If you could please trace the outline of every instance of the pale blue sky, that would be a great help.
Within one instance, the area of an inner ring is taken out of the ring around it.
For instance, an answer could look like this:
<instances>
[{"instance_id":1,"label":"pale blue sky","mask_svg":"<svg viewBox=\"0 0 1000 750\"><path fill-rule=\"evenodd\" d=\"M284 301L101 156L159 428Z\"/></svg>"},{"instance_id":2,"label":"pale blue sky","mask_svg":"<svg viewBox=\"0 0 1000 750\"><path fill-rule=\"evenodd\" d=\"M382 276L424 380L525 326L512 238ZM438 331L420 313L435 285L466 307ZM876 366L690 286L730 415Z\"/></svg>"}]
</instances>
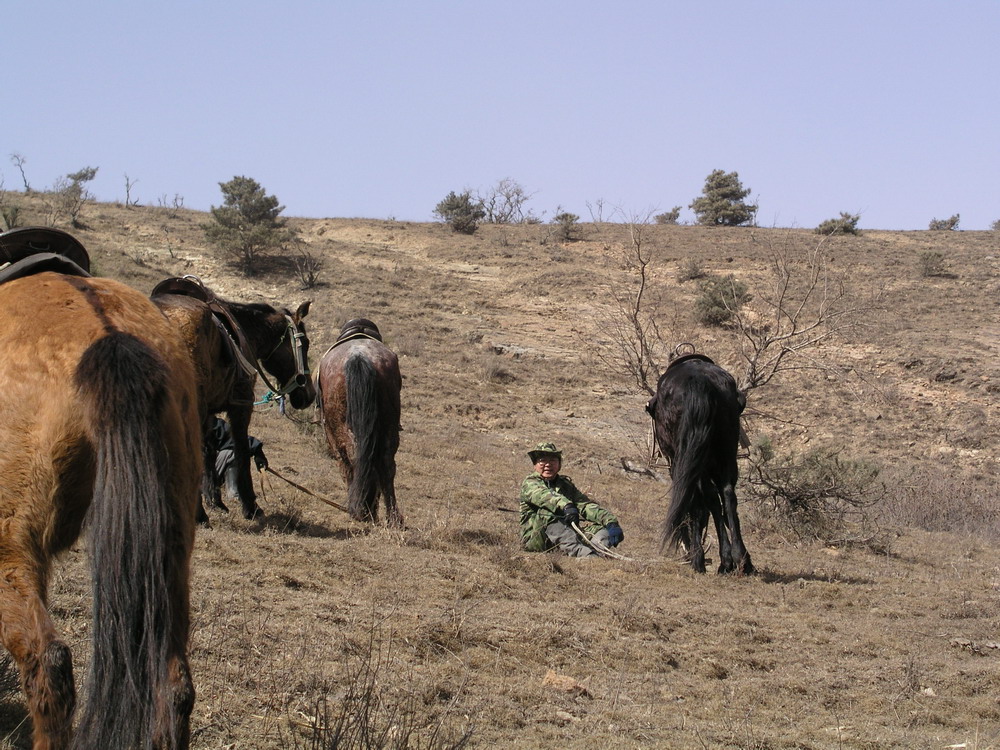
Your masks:
<instances>
[{"instance_id":1,"label":"pale blue sky","mask_svg":"<svg viewBox=\"0 0 1000 750\"><path fill-rule=\"evenodd\" d=\"M222 202L219 183L241 174L252 177L280 199L288 216L431 219L433 207L451 190L483 191L508 176L534 194L529 207L551 218L558 205L587 219L598 200L632 215L683 205L682 221L694 220L688 206L712 170L737 171L759 205L759 224L810 228L842 211L860 212L862 229L926 229L930 220L961 213L960 229L983 230L1000 217L1000 3L996 0L728 1L438 1L384 2L377 0L194 2L8 0L0 56L5 91L0 131L0 171L7 189L22 189L21 178L8 155L21 153L31 186L39 189L84 166L100 167L90 190L101 200L124 200L126 174L136 182L132 196L149 206L181 195L187 207L205 210Z\"/></svg>"}]
</instances>

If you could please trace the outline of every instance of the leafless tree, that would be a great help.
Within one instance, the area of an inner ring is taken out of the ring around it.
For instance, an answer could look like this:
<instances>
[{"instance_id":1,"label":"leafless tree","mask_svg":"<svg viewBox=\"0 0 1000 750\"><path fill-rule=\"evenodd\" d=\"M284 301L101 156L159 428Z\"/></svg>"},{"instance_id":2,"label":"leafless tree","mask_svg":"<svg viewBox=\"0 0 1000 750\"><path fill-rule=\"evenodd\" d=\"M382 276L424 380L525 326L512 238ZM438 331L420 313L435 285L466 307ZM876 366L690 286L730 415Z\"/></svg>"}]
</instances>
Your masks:
<instances>
[{"instance_id":1,"label":"leafless tree","mask_svg":"<svg viewBox=\"0 0 1000 750\"><path fill-rule=\"evenodd\" d=\"M33 191L29 183L24 169L24 165L26 161L25 157L19 153L12 153L10 156L12 162L18 169L21 175L26 195L29 194Z\"/></svg>"},{"instance_id":2,"label":"leafless tree","mask_svg":"<svg viewBox=\"0 0 1000 750\"><path fill-rule=\"evenodd\" d=\"M532 215L530 211L525 211L525 204L529 201L533 194L529 194L524 187L511 178L504 178L478 198L485 212L485 222L495 224L513 224L537 222L537 218Z\"/></svg>"},{"instance_id":3,"label":"leafless tree","mask_svg":"<svg viewBox=\"0 0 1000 750\"><path fill-rule=\"evenodd\" d=\"M612 303L610 315L605 323L610 339L605 346L596 347L595 354L606 365L625 374L640 388L653 396L661 370L660 362L664 360L669 349L660 331L659 322L662 311L662 299L657 295L651 295L650 282L651 249L646 240L646 231L650 226L653 210L642 213L622 214L626 235L626 242L604 245L607 250L627 273L627 281L623 283L611 282L607 288Z\"/></svg>"},{"instance_id":4,"label":"leafless tree","mask_svg":"<svg viewBox=\"0 0 1000 750\"><path fill-rule=\"evenodd\" d=\"M807 369L830 369L830 365L819 358L818 353L824 343L862 325L865 317L881 311L881 294L878 289L870 298L860 299L847 288L844 273L833 273L826 264L827 236L806 251L804 257L793 258L788 246L776 240L774 233L753 239L766 247L770 266L766 282L756 287L749 302L732 311L730 326L736 337L744 367L738 383L741 390L748 392L766 385L782 372Z\"/></svg>"},{"instance_id":5,"label":"leafless tree","mask_svg":"<svg viewBox=\"0 0 1000 750\"><path fill-rule=\"evenodd\" d=\"M753 239L764 244L768 251L769 265L764 281L750 285L749 301L732 306L725 329L731 332L735 348L743 364L742 372L734 372L741 390L747 393L766 385L782 372L807 369L836 369L821 357L823 343L862 325L865 319L882 309L879 292L864 300L849 291L842 274L832 274L825 260L829 238L824 238L798 258L773 232ZM608 284L612 309L606 326L612 342L595 353L605 364L626 373L635 384L652 395L674 344L667 336L676 336L682 325L668 321L663 295L652 286L653 256L645 236L653 213L627 216L624 223L628 240L617 247L606 244L609 254L617 250L620 266L628 272L625 282Z\"/></svg>"},{"instance_id":6,"label":"leafless tree","mask_svg":"<svg viewBox=\"0 0 1000 750\"><path fill-rule=\"evenodd\" d=\"M127 209L132 207L138 205L137 201L132 201L131 194L132 190L138 181L138 180L131 180L126 172L124 176L125 182L125 189L126 193L125 198L125 208Z\"/></svg>"}]
</instances>

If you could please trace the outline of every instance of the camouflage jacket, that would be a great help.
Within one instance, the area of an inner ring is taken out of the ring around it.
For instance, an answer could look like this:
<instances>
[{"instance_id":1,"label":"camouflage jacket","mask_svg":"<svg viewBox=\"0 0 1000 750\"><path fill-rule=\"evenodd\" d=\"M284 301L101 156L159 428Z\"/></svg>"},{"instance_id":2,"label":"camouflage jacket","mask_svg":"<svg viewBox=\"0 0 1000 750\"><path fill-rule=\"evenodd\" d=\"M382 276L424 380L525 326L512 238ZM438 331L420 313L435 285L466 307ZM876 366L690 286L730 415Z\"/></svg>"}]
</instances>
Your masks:
<instances>
[{"instance_id":1,"label":"camouflage jacket","mask_svg":"<svg viewBox=\"0 0 1000 750\"><path fill-rule=\"evenodd\" d=\"M580 528L588 534L592 534L607 525L618 522L616 516L591 500L575 486L569 476L559 475L551 480L545 480L536 472L525 478L520 487L520 519L523 547L529 551L543 551L553 546L543 531L552 521L561 520L563 508L571 504L577 507L580 517Z\"/></svg>"}]
</instances>

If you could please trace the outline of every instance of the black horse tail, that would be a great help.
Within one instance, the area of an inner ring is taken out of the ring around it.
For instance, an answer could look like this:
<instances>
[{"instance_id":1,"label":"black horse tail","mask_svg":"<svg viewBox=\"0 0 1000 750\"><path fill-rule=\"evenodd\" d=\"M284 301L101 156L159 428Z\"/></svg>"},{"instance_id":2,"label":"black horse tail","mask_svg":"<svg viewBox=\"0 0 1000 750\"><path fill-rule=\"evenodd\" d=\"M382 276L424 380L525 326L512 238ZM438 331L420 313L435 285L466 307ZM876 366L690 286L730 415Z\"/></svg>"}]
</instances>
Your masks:
<instances>
[{"instance_id":1,"label":"black horse tail","mask_svg":"<svg viewBox=\"0 0 1000 750\"><path fill-rule=\"evenodd\" d=\"M706 493L713 490L705 484L711 482L709 468L712 457L712 438L717 406L714 394L708 384L700 379L692 379L683 394L684 402L676 432L676 444L672 475L671 503L662 529L661 549L674 548L680 543L691 546L689 519L692 513L708 512Z\"/></svg>"},{"instance_id":2,"label":"black horse tail","mask_svg":"<svg viewBox=\"0 0 1000 750\"><path fill-rule=\"evenodd\" d=\"M186 573L186 567L174 564L177 550L183 548L176 516L166 488L170 468L162 421L167 401L167 367L162 359L138 338L114 330L88 347L77 367L74 379L82 401L84 420L97 457L93 497L88 516L93 596L93 657L88 681L87 700L74 741L74 748L147 748L159 743L173 748L178 738L158 736L160 726L175 731L177 707L168 687L168 666L176 616L187 616L171 602L172 578Z\"/></svg>"},{"instance_id":3,"label":"black horse tail","mask_svg":"<svg viewBox=\"0 0 1000 750\"><path fill-rule=\"evenodd\" d=\"M370 360L361 354L355 354L348 359L343 369L346 383L347 422L354 438L355 450L352 482L348 490L348 510L351 516L359 521L374 521L377 514L377 496L380 479L380 460L381 452L379 422L379 404L376 390L377 376L374 366Z\"/></svg>"}]
</instances>

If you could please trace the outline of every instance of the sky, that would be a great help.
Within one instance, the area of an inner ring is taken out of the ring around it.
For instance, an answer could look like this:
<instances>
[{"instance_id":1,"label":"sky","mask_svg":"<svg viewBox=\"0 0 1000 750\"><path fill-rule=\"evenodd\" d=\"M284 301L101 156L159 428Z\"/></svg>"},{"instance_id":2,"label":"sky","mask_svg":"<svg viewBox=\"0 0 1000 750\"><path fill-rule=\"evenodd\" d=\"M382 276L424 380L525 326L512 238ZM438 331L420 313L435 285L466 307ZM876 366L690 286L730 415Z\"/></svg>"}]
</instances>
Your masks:
<instances>
[{"instance_id":1,"label":"sky","mask_svg":"<svg viewBox=\"0 0 1000 750\"><path fill-rule=\"evenodd\" d=\"M23 178L10 156L19 154L31 188L50 188L60 177L89 166L99 168L88 189L101 201L123 201L131 181L131 198L145 205L173 205L204 210L224 202L219 185L237 176L252 177L285 206L284 216L433 220L433 207L452 190L484 194L504 179L513 179L532 196L526 207L546 221L562 209L582 219L643 216L681 206L681 222L695 221L689 207L714 169L735 172L758 206L758 225L811 228L844 212L860 215L860 229L926 229L930 221L960 214L959 230L984 230L1000 217L1000 3L996 0L624 0L608 1L364 0L271 1L7 0L0 57L6 91L0 116L0 177L6 190L23 190Z\"/></svg>"}]
</instances>

